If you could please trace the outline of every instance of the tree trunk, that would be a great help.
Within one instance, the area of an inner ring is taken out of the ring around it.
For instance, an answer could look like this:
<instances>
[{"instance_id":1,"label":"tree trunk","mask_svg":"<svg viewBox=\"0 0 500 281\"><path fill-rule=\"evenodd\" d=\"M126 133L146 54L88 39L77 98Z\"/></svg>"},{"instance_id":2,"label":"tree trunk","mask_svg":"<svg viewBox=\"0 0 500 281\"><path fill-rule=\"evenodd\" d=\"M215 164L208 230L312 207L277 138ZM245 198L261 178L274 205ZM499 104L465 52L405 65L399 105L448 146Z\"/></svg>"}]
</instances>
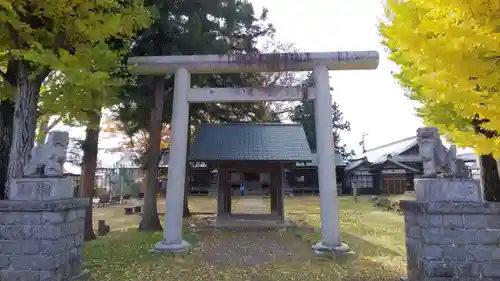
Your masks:
<instances>
[{"instance_id":1,"label":"tree trunk","mask_svg":"<svg viewBox=\"0 0 500 281\"><path fill-rule=\"evenodd\" d=\"M48 131L47 129L49 125L49 118L51 117L40 117L38 121L38 131L36 136L36 140L37 144L43 144L45 141Z\"/></svg>"},{"instance_id":2,"label":"tree trunk","mask_svg":"<svg viewBox=\"0 0 500 281\"><path fill-rule=\"evenodd\" d=\"M15 107L14 103L10 100L4 100L0 102L0 200L6 199L7 197L5 185L7 180L8 167L9 161L9 156L11 148L12 137L13 129L13 118Z\"/></svg>"},{"instance_id":3,"label":"tree trunk","mask_svg":"<svg viewBox=\"0 0 500 281\"><path fill-rule=\"evenodd\" d=\"M95 177L98 157L98 145L100 126L99 128L101 113L91 112L89 115L89 124L86 129L86 135L82 145L83 154L82 161L81 189L81 196L89 198L91 200L94 194ZM84 240L87 241L96 239L93 227L93 219L92 204L90 204L86 209L84 232Z\"/></svg>"},{"instance_id":4,"label":"tree trunk","mask_svg":"<svg viewBox=\"0 0 500 281\"><path fill-rule=\"evenodd\" d=\"M38 99L42 82L46 78L50 71L45 69L41 71L36 75L30 68L28 62L20 61L17 75L17 85L15 101L15 107L13 123L13 132L11 149L9 157L9 164L8 168L6 193L8 194L8 187L11 179L21 177L23 173L24 166L28 160L35 141L36 129Z\"/></svg>"},{"instance_id":5,"label":"tree trunk","mask_svg":"<svg viewBox=\"0 0 500 281\"><path fill-rule=\"evenodd\" d=\"M159 218L157 207L158 175L158 166L160 155L161 134L162 126L163 105L164 97L164 78L162 77L157 81L154 95L150 118L149 129L148 150L146 153L146 177L143 212L139 226L139 231L161 231L162 227Z\"/></svg>"},{"instance_id":6,"label":"tree trunk","mask_svg":"<svg viewBox=\"0 0 500 281\"><path fill-rule=\"evenodd\" d=\"M486 201L500 202L500 179L498 171L497 163L492 154L486 155L480 155L480 162L481 184L484 189L484 196Z\"/></svg>"}]
</instances>

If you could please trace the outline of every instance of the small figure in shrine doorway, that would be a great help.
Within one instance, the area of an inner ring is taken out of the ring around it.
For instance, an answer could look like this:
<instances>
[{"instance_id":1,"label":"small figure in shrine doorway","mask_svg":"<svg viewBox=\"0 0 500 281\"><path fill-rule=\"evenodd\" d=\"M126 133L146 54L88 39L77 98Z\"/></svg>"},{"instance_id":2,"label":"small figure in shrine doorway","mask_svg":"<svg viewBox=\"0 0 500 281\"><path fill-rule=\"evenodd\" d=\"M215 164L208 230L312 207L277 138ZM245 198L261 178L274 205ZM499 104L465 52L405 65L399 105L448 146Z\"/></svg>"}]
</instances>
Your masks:
<instances>
[{"instance_id":1,"label":"small figure in shrine doorway","mask_svg":"<svg viewBox=\"0 0 500 281\"><path fill-rule=\"evenodd\" d=\"M245 188L244 184L240 184L240 195L243 196L244 196L245 192Z\"/></svg>"}]
</instances>

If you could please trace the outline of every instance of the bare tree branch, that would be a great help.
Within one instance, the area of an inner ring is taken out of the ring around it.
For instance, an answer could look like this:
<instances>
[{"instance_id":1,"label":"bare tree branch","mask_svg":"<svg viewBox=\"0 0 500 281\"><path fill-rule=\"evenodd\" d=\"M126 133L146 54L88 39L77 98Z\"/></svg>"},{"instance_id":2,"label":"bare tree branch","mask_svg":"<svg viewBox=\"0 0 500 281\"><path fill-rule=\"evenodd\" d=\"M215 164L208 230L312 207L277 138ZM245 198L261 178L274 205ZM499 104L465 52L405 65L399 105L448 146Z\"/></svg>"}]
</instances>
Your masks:
<instances>
[{"instance_id":1,"label":"bare tree branch","mask_svg":"<svg viewBox=\"0 0 500 281\"><path fill-rule=\"evenodd\" d=\"M45 133L46 134L56 126L63 118L63 116L61 115L59 116L52 122L44 128L43 129Z\"/></svg>"}]
</instances>

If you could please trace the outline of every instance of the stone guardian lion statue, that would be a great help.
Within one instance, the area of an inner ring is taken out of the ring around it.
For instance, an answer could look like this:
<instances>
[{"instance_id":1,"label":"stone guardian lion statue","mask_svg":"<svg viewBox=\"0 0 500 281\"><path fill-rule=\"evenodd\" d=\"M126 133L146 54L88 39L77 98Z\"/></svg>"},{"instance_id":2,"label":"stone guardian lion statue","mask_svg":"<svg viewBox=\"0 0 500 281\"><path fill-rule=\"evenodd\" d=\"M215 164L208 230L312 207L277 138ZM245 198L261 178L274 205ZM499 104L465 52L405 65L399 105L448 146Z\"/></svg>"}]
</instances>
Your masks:
<instances>
[{"instance_id":1,"label":"stone guardian lion statue","mask_svg":"<svg viewBox=\"0 0 500 281\"><path fill-rule=\"evenodd\" d=\"M455 145L451 145L449 149L445 148L438 133L437 128L431 127L426 127L417 129L417 141L419 148L419 155L421 156L423 165L423 177L426 178L449 177L458 178L466 178L470 177L470 171L465 164L464 161L456 157L457 150Z\"/></svg>"},{"instance_id":2,"label":"stone guardian lion statue","mask_svg":"<svg viewBox=\"0 0 500 281\"><path fill-rule=\"evenodd\" d=\"M46 143L34 147L32 150L30 159L24 168L24 177L60 177L64 175L63 167L66 160L67 148L69 144L69 133L61 131L54 131L49 133Z\"/></svg>"}]
</instances>

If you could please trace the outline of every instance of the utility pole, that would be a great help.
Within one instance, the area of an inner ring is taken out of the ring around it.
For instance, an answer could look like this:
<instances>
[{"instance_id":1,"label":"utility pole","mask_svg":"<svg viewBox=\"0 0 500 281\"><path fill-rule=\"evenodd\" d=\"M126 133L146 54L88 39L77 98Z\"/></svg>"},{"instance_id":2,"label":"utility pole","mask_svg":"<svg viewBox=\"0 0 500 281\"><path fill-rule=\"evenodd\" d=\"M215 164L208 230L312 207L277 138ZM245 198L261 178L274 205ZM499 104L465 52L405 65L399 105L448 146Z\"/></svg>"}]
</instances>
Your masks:
<instances>
[{"instance_id":1,"label":"utility pole","mask_svg":"<svg viewBox=\"0 0 500 281\"><path fill-rule=\"evenodd\" d=\"M368 135L367 133L362 133L361 140L362 141L358 144L362 147L362 153L364 154L366 152L365 145L365 136L369 136Z\"/></svg>"}]
</instances>

